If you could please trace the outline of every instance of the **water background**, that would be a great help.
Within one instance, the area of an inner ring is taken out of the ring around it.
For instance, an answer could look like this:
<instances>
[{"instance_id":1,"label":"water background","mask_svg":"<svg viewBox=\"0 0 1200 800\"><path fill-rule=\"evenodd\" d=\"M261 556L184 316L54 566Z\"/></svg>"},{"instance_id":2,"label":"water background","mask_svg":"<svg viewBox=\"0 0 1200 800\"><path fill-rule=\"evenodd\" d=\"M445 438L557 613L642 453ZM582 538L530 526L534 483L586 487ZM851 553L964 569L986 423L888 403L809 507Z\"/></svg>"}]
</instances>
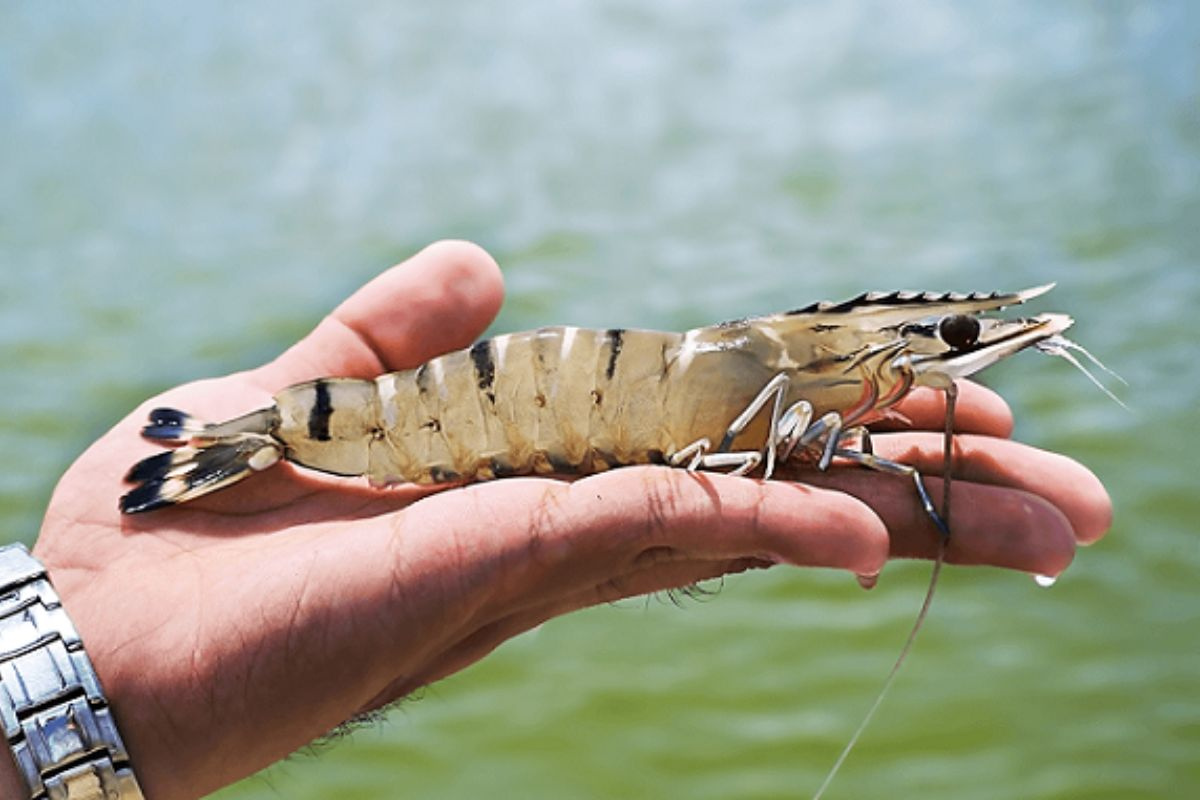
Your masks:
<instances>
[{"instance_id":1,"label":"water background","mask_svg":"<svg viewBox=\"0 0 1200 800\"><path fill-rule=\"evenodd\" d=\"M1200 458L1200 9L1184 3L583 3L517 3L3 4L0 22L0 464L0 538L32 541L55 480L80 451L143 398L179 382L256 365L281 351L359 284L438 237L472 238L496 254L510 291L494 332L554 324L678 328L882 288L1006 290L1057 280L1059 288L1037 307L1076 315L1075 337L1127 378L1127 414L1060 361L1025 355L987 373L1018 412L1018 437L1087 462L1112 490L1116 527L1047 592L1022 575L979 569L949 569L917 652L828 797L1163 798L1200 792L1200 510L1195 477ZM773 798L809 796L883 681L919 603L928 565L894 563L871 594L842 574L782 569L732 579L707 603L627 602L554 620L315 758L299 757L216 795L220 798Z\"/></svg>"}]
</instances>

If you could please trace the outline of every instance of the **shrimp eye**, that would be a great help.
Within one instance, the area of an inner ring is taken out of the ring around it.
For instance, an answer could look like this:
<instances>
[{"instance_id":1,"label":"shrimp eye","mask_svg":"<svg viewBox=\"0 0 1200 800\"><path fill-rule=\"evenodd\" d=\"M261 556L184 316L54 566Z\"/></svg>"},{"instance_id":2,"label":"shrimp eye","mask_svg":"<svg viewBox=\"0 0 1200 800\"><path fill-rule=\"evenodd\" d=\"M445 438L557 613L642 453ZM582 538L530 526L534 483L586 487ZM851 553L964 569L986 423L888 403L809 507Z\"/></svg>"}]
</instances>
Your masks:
<instances>
[{"instance_id":1,"label":"shrimp eye","mask_svg":"<svg viewBox=\"0 0 1200 800\"><path fill-rule=\"evenodd\" d=\"M973 316L961 314L955 314L942 318L938 326L939 338L953 350L962 350L973 346L978 340L981 328L979 321Z\"/></svg>"}]
</instances>

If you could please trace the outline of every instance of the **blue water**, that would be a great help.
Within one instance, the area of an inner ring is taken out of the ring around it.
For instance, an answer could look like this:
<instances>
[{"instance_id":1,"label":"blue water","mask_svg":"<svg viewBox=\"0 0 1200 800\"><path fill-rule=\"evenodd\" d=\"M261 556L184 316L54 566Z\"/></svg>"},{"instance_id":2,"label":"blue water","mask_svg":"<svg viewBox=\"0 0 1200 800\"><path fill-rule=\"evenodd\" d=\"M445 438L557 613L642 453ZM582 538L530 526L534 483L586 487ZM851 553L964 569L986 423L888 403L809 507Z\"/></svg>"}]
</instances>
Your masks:
<instances>
[{"instance_id":1,"label":"blue water","mask_svg":"<svg viewBox=\"0 0 1200 800\"><path fill-rule=\"evenodd\" d=\"M881 288L996 289L1059 282L1042 307L1076 315L1076 337L1126 378L1126 413L1061 362L1025 356L987 373L1019 413L1018 437L1080 458L1104 479L1116 500L1116 527L1047 592L1021 574L949 569L930 622L905 673L828 797L1161 798L1200 792L1200 553L1194 473L1200 439L1200 324L1200 11L1193 3L759 3L739 5L683 3L358 4L6 4L0 7L0 437L0 537L32 541L55 479L89 442L146 396L184 380L252 366L278 353L360 283L438 237L471 238L492 250L505 270L509 296L496 331L556 323L677 328ZM869 595L839 575L780 570L728 580L717 598L701 603L628 602L555 620L316 758L299 758L218 794L224 800L275 797L790 797L811 794L883 679L919 603L926 565L894 564Z\"/></svg>"}]
</instances>

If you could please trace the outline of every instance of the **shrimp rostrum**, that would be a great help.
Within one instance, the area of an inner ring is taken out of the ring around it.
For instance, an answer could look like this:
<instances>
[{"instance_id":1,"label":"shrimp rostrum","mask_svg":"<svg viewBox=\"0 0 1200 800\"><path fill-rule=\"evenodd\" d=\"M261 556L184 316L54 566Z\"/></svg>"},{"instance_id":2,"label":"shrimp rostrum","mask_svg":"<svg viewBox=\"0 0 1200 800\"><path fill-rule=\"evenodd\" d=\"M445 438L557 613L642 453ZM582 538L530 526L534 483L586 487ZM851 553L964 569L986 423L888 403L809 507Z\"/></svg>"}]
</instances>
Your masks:
<instances>
[{"instance_id":1,"label":"shrimp rostrum","mask_svg":"<svg viewBox=\"0 0 1200 800\"><path fill-rule=\"evenodd\" d=\"M373 380L325 378L287 387L274 396L274 405L219 424L206 424L177 409L154 409L143 436L175 447L140 461L126 476L135 486L119 503L125 513L141 512L188 501L233 484L284 459L305 467L342 476L366 476L374 483L457 483L524 474L586 474L621 466L652 463L770 478L779 460L804 458L825 470L836 458L911 478L930 517L948 534L915 468L872 455L864 426L883 417L917 385L952 391L953 382L1031 346L1076 362L1067 349L1082 349L1062 336L1073 320L1056 312L1011 320L983 315L1037 297L1051 285L1011 293L870 293L839 303L822 302L785 313L728 322L678 333L637 330L552 327L498 336L433 359L416 368L383 375Z\"/></svg>"}]
</instances>

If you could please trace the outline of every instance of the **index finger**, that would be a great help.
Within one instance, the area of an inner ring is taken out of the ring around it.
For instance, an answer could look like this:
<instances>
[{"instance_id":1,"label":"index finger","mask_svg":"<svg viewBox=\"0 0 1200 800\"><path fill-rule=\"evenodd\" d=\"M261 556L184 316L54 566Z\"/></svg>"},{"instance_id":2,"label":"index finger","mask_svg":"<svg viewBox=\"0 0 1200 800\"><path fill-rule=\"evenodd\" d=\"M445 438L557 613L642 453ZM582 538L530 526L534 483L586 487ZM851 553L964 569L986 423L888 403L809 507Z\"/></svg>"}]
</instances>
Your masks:
<instances>
[{"instance_id":1,"label":"index finger","mask_svg":"<svg viewBox=\"0 0 1200 800\"><path fill-rule=\"evenodd\" d=\"M958 380L956 384L958 391L954 419L954 430L959 433L969 433L1004 438L1011 436L1013 428L1013 415L1006 401L998 394L987 387L969 380ZM893 408L897 415L871 425L872 430L887 431L923 429L940 431L944 429L946 409L945 395L943 391L927 387L917 387Z\"/></svg>"}]
</instances>

